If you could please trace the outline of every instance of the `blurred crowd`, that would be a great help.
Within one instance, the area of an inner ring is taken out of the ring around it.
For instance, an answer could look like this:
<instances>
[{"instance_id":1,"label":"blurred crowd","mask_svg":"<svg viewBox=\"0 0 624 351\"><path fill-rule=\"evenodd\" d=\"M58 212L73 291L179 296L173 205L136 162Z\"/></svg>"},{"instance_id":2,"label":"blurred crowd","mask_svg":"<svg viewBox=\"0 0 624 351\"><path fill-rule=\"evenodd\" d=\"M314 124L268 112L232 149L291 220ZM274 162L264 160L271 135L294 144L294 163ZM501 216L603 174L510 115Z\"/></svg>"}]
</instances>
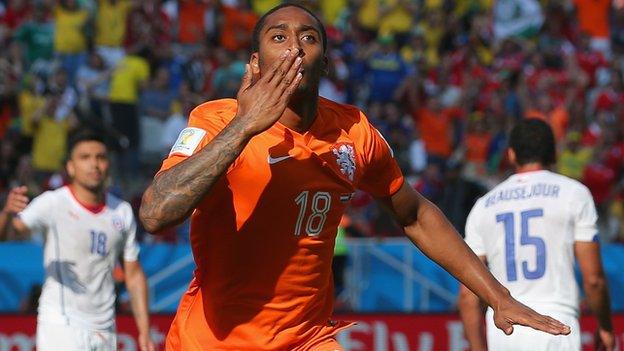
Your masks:
<instances>
[{"instance_id":1,"label":"blurred crowd","mask_svg":"<svg viewBox=\"0 0 624 351\"><path fill-rule=\"evenodd\" d=\"M556 170L589 186L600 213L601 234L604 240L624 242L624 0L311 0L297 2L315 11L328 28L330 72L322 80L319 93L326 98L359 106L387 139L410 183L443 210L460 232L475 200L512 171L506 159L506 132L520 118L541 118L551 123L559 145ZM144 0L0 0L0 201L10 187L20 184L28 185L31 197L66 182L62 167L68 133L84 125L101 131L109 140L113 153L112 191L139 207L141 194L179 134L191 109L206 100L235 96L248 58L252 28L259 17L281 0ZM400 228L365 194L356 194L345 220L349 236L399 236ZM184 225L159 238L141 234L144 240L185 241L187 232Z\"/></svg>"}]
</instances>

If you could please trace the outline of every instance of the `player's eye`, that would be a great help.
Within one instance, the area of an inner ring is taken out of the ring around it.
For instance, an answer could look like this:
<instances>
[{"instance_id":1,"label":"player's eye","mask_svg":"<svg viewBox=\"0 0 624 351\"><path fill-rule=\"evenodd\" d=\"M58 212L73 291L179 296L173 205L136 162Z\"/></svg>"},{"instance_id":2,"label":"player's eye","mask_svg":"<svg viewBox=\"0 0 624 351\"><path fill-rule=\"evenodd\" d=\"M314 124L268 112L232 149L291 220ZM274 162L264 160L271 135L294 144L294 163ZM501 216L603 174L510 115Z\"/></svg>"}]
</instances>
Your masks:
<instances>
[{"instance_id":1,"label":"player's eye","mask_svg":"<svg viewBox=\"0 0 624 351\"><path fill-rule=\"evenodd\" d=\"M316 42L316 37L314 35L310 34L307 34L303 36L302 39L303 40L307 42L312 42L310 43Z\"/></svg>"},{"instance_id":2,"label":"player's eye","mask_svg":"<svg viewBox=\"0 0 624 351\"><path fill-rule=\"evenodd\" d=\"M273 40L276 41L280 42L286 39L284 35L278 34L272 37Z\"/></svg>"}]
</instances>

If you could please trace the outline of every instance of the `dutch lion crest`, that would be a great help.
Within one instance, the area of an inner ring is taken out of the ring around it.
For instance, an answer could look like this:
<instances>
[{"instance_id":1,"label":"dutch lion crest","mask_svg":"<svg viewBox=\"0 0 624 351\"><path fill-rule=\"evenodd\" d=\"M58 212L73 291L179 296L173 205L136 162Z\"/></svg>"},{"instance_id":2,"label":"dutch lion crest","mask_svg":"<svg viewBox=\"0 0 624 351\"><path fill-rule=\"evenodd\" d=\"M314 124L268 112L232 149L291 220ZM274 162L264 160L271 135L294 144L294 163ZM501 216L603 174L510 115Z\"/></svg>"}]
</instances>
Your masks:
<instances>
[{"instance_id":1,"label":"dutch lion crest","mask_svg":"<svg viewBox=\"0 0 624 351\"><path fill-rule=\"evenodd\" d=\"M336 158L336 162L340 168L340 171L352 181L354 180L356 166L355 161L355 156L354 149L353 145L347 144L337 144L332 147L333 154Z\"/></svg>"}]
</instances>

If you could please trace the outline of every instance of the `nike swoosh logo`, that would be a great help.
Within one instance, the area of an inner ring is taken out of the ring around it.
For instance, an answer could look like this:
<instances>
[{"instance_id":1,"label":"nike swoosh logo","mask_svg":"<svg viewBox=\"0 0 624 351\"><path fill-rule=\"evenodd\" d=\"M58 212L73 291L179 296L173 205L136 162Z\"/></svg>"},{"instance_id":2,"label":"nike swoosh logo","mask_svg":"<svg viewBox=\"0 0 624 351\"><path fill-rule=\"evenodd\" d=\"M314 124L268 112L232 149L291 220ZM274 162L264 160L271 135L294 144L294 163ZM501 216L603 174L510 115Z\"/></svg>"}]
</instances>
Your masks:
<instances>
[{"instance_id":1,"label":"nike swoosh logo","mask_svg":"<svg viewBox=\"0 0 624 351\"><path fill-rule=\"evenodd\" d=\"M276 157L274 158L270 156L272 155L268 155L268 163L271 165L275 164L293 157L290 155L288 155L280 157Z\"/></svg>"}]
</instances>

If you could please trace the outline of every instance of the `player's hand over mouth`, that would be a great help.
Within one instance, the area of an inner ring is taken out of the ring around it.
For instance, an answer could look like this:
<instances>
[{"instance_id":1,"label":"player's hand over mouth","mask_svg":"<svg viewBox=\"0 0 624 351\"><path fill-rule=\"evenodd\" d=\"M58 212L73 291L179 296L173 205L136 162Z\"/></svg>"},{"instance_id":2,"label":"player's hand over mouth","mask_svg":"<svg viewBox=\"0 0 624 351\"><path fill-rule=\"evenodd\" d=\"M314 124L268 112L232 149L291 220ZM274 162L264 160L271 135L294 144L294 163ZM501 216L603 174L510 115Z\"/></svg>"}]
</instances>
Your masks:
<instances>
[{"instance_id":1,"label":"player's hand over mouth","mask_svg":"<svg viewBox=\"0 0 624 351\"><path fill-rule=\"evenodd\" d=\"M288 103L290 97L297 88L302 78L300 70L302 59L299 48L284 52L267 73L263 73L260 77L254 77L250 65L246 65L245 73L241 86L237 95L238 109L235 120L243 124L243 130L251 136L258 134L272 126L282 115Z\"/></svg>"}]
</instances>

